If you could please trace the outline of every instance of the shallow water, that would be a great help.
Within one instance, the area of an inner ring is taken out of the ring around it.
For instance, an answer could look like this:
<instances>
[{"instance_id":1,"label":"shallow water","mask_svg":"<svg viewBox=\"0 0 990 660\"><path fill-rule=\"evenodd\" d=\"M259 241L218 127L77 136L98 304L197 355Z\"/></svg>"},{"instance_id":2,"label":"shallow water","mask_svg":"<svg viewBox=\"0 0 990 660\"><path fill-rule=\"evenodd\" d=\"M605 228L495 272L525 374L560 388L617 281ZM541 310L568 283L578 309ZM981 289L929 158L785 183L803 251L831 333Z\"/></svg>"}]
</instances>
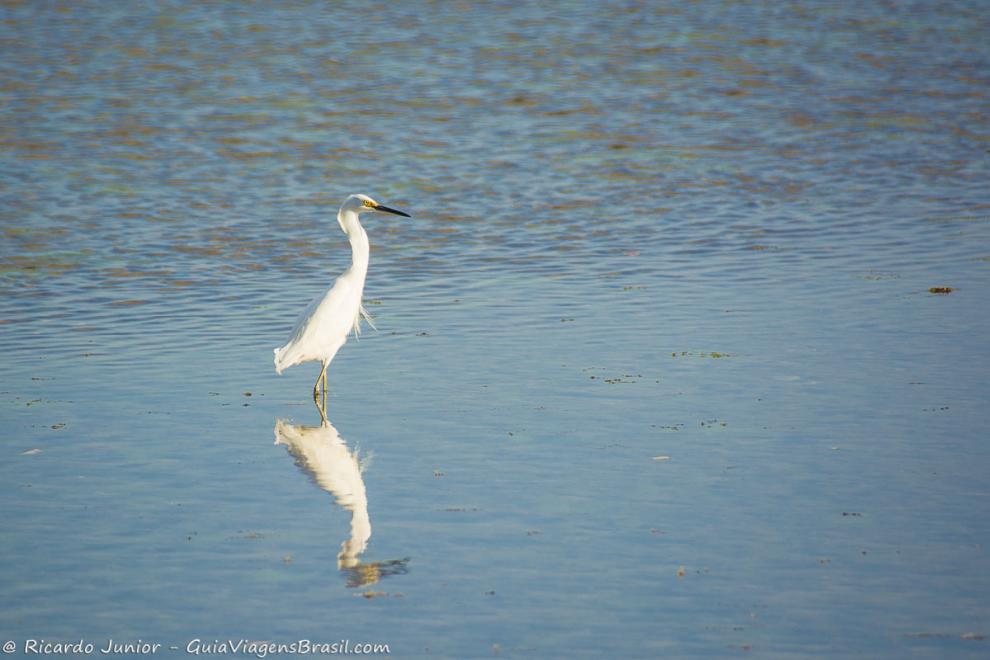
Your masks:
<instances>
[{"instance_id":1,"label":"shallow water","mask_svg":"<svg viewBox=\"0 0 990 660\"><path fill-rule=\"evenodd\" d=\"M771 8L707 1L672 5L402 3L321 5L6 3L0 10L0 384L2 534L0 634L5 640L152 640L179 656L191 639L387 643L396 657L805 657L986 657L990 627L988 348L990 86L989 9L981 3L774 3ZM328 426L309 400L315 364L274 375L271 348L283 342L298 311L345 267L350 253L333 217L341 198L361 190L415 218L368 217L373 256L365 297L378 327L346 345L331 366Z\"/></svg>"}]
</instances>

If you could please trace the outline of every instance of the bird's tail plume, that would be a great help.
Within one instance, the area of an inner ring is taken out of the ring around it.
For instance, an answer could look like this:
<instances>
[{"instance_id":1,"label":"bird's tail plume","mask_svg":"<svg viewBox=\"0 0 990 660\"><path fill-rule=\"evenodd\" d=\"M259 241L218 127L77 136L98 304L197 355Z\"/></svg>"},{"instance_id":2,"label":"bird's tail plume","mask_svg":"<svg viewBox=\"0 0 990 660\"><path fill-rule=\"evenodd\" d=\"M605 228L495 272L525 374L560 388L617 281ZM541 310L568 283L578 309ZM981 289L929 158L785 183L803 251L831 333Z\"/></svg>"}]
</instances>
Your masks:
<instances>
[{"instance_id":1,"label":"bird's tail plume","mask_svg":"<svg viewBox=\"0 0 990 660\"><path fill-rule=\"evenodd\" d=\"M373 322L373 318L364 307L364 306L360 304L358 317L355 319L354 328L355 336L359 337L361 333L360 322L362 317L369 325L373 329L377 332L377 329Z\"/></svg>"}]
</instances>

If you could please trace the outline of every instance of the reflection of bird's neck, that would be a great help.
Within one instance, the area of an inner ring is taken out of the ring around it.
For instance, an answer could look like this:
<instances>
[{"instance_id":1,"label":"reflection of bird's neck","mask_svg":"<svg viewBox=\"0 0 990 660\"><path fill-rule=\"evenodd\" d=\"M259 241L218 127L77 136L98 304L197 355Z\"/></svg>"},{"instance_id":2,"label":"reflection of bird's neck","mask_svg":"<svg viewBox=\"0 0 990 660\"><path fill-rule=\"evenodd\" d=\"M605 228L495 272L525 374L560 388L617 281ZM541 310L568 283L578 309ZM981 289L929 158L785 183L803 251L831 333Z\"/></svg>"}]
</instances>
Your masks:
<instances>
[{"instance_id":1,"label":"reflection of bird's neck","mask_svg":"<svg viewBox=\"0 0 990 660\"><path fill-rule=\"evenodd\" d=\"M369 245L367 233L360 223L356 211L342 209L338 214L338 220L341 227L349 239L352 250L352 269L364 275L367 271L369 259Z\"/></svg>"}]
</instances>

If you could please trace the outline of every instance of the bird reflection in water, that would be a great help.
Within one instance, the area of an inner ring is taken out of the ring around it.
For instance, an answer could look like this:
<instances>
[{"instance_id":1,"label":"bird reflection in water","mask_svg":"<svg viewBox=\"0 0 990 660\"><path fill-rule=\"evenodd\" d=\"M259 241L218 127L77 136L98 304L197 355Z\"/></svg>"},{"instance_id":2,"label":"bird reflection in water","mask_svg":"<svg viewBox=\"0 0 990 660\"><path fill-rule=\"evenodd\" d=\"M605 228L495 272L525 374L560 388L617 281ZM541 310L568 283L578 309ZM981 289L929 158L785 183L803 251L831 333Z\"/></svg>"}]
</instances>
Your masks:
<instances>
[{"instance_id":1,"label":"bird reflection in water","mask_svg":"<svg viewBox=\"0 0 990 660\"><path fill-rule=\"evenodd\" d=\"M348 574L347 587L360 587L376 583L386 576L406 573L408 559L374 562L362 562L360 557L366 549L371 535L371 528L366 490L362 474L369 461L367 457L361 461L358 449L351 451L336 429L327 419L324 409L318 406L322 421L319 427L296 426L280 419L276 420L275 432L275 445L285 445L296 465L322 489L333 495L337 504L351 513L350 535L341 545L341 550L338 554L338 568Z\"/></svg>"}]
</instances>

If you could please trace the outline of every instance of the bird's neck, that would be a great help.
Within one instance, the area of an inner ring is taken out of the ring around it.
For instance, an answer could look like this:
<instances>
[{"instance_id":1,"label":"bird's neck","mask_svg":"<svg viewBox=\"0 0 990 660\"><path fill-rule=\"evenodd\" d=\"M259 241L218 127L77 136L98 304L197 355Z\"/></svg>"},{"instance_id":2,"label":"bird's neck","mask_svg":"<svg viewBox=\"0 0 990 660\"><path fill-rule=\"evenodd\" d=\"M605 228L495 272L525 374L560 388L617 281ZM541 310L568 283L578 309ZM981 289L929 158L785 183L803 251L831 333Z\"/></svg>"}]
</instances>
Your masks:
<instances>
[{"instance_id":1,"label":"bird's neck","mask_svg":"<svg viewBox=\"0 0 990 660\"><path fill-rule=\"evenodd\" d=\"M363 228L359 224L357 231L353 232L348 235L352 250L352 268L366 274L368 268L370 247L367 234Z\"/></svg>"},{"instance_id":2,"label":"bird's neck","mask_svg":"<svg viewBox=\"0 0 990 660\"><path fill-rule=\"evenodd\" d=\"M366 275L368 265L370 248L367 233L359 222L357 213L348 210L338 213L338 220L349 240L352 250L352 269Z\"/></svg>"}]
</instances>

